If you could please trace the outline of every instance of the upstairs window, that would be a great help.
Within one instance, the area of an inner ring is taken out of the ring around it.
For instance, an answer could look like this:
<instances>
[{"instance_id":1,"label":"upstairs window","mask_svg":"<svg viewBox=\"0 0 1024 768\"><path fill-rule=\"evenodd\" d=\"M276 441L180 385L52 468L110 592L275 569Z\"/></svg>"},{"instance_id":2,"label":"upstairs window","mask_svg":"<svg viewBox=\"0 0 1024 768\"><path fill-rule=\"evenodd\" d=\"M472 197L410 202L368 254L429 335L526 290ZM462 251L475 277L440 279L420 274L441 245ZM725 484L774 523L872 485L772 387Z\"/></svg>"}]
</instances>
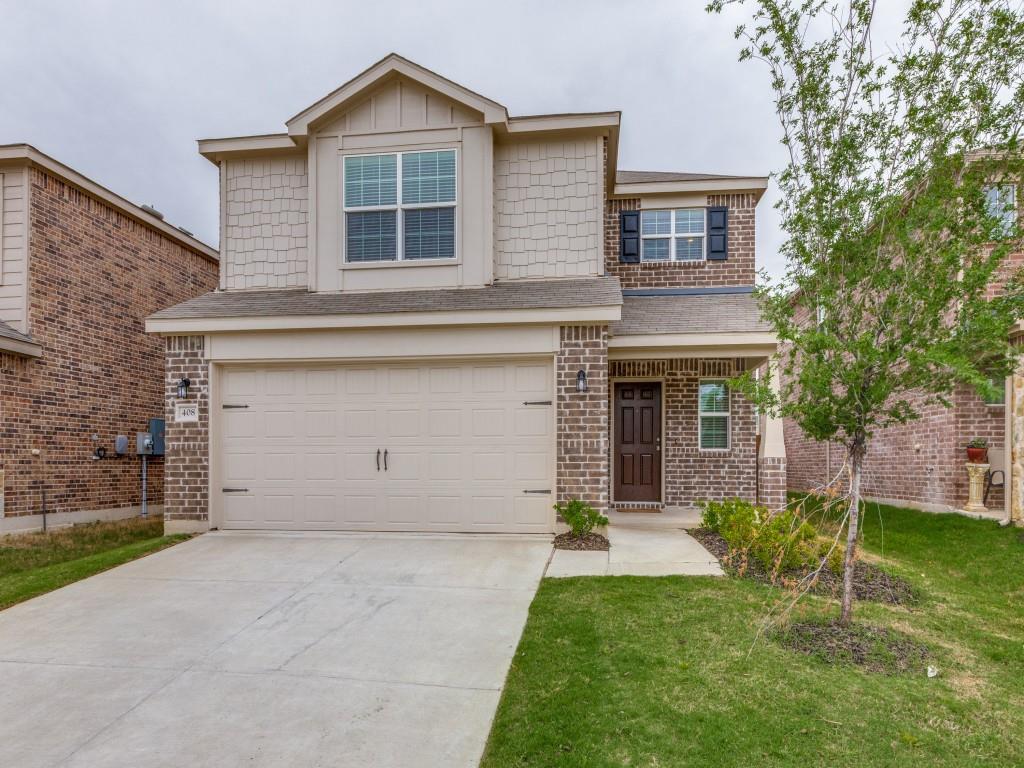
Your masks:
<instances>
[{"instance_id":1,"label":"upstairs window","mask_svg":"<svg viewBox=\"0 0 1024 768\"><path fill-rule=\"evenodd\" d=\"M434 151L348 156L344 158L343 208L345 219L345 258L348 263L450 259L455 259L456 150Z\"/></svg>"},{"instance_id":2,"label":"upstairs window","mask_svg":"<svg viewBox=\"0 0 1024 768\"><path fill-rule=\"evenodd\" d=\"M986 192L986 200L988 215L999 220L992 237L999 238L1010 236L1016 224L1018 214L1016 196L1016 186L1007 184L989 187Z\"/></svg>"},{"instance_id":3,"label":"upstairs window","mask_svg":"<svg viewBox=\"0 0 1024 768\"><path fill-rule=\"evenodd\" d=\"M705 259L706 214L705 208L688 208L671 210L645 210L641 212L641 257L643 261L700 261Z\"/></svg>"},{"instance_id":4,"label":"upstairs window","mask_svg":"<svg viewBox=\"0 0 1024 768\"><path fill-rule=\"evenodd\" d=\"M730 399L728 386L724 380L702 380L699 384L698 402L699 446L700 450L728 450L730 446Z\"/></svg>"}]
</instances>

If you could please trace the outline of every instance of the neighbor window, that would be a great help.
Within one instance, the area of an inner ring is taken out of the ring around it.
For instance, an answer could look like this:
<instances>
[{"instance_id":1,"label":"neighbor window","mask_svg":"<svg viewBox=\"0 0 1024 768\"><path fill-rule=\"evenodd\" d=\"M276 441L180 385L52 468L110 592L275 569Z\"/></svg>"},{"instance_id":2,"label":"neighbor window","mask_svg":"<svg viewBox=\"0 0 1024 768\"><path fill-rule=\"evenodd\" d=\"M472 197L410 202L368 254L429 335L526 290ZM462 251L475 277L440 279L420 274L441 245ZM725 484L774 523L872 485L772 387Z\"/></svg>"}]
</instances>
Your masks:
<instances>
[{"instance_id":1,"label":"neighbor window","mask_svg":"<svg viewBox=\"0 0 1024 768\"><path fill-rule=\"evenodd\" d=\"M641 256L643 261L699 261L705 258L705 239L706 225L704 208L690 208L686 209L641 211L641 233L642 247Z\"/></svg>"},{"instance_id":2,"label":"neighbor window","mask_svg":"<svg viewBox=\"0 0 1024 768\"><path fill-rule=\"evenodd\" d=\"M455 258L456 150L433 151L349 156L344 158L343 208L345 217L345 259L350 263Z\"/></svg>"},{"instance_id":3,"label":"neighbor window","mask_svg":"<svg viewBox=\"0 0 1024 768\"><path fill-rule=\"evenodd\" d=\"M721 450L729 448L730 422L730 400L728 386L724 380L704 380L699 383L698 413L699 429L699 448L703 450Z\"/></svg>"},{"instance_id":4,"label":"neighbor window","mask_svg":"<svg viewBox=\"0 0 1024 768\"><path fill-rule=\"evenodd\" d=\"M1014 185L996 185L988 188L986 192L986 202L989 215L1000 220L993 235L995 237L1004 237L1012 234L1017 217L1016 189Z\"/></svg>"},{"instance_id":5,"label":"neighbor window","mask_svg":"<svg viewBox=\"0 0 1024 768\"><path fill-rule=\"evenodd\" d=\"M985 393L983 400L985 404L992 406L1003 406L1005 403L1005 395L1004 390L1005 386L1005 382L1002 377L992 376L990 382L994 389L993 394Z\"/></svg>"}]
</instances>

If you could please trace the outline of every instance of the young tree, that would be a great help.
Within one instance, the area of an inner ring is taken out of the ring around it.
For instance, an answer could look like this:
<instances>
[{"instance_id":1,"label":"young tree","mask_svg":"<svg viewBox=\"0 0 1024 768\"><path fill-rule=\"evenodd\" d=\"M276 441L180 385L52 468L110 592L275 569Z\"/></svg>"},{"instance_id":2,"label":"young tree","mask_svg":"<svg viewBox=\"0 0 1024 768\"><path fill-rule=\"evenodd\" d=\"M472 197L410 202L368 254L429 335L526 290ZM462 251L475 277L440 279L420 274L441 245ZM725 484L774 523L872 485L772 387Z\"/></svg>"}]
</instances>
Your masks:
<instances>
[{"instance_id":1,"label":"young tree","mask_svg":"<svg viewBox=\"0 0 1024 768\"><path fill-rule=\"evenodd\" d=\"M843 504L846 537L841 623L850 623L865 454L876 429L918 418L922 404L947 401L955 387L965 382L991 391L991 377L1009 375L1016 358L1008 336L1017 318L1024 318L1024 289L1005 258L1021 248L1020 219L1000 207L1023 177L1019 139L1024 118L1024 18L1017 3L1006 0L909 0L901 37L884 45L874 39L878 22L874 0L713 0L710 12L736 3L753 5L752 23L737 28L742 60L755 59L767 65L788 162L775 176L782 193L778 208L784 233L785 277L760 289L763 311L780 339L778 395L767 382L744 384L758 405L794 420L809 437L845 446L847 479ZM1005 286L992 297L994 282Z\"/></svg>"}]
</instances>

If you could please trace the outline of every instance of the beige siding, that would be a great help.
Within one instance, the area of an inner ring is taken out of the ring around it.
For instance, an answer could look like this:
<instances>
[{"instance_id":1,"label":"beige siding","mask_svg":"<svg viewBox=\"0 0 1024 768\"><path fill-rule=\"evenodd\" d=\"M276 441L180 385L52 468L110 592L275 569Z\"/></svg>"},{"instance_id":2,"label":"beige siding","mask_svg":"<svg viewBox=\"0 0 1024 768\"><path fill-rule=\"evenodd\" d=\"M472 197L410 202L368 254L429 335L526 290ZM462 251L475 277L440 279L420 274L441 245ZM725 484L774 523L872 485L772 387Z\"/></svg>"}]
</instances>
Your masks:
<instances>
[{"instance_id":1,"label":"beige siding","mask_svg":"<svg viewBox=\"0 0 1024 768\"><path fill-rule=\"evenodd\" d=\"M27 212L26 173L24 168L0 168L0 320L21 332L28 332L26 314L27 255Z\"/></svg>"},{"instance_id":2,"label":"beige siding","mask_svg":"<svg viewBox=\"0 0 1024 768\"><path fill-rule=\"evenodd\" d=\"M462 105L407 79L395 78L370 94L362 101L332 120L320 129L320 133L365 133L431 129L457 125L482 124L482 115Z\"/></svg>"},{"instance_id":3,"label":"beige siding","mask_svg":"<svg viewBox=\"0 0 1024 768\"><path fill-rule=\"evenodd\" d=\"M305 287L308 283L307 264L308 182L306 155L294 156L225 161L223 200L225 222L222 255L223 285L228 289Z\"/></svg>"},{"instance_id":4,"label":"beige siding","mask_svg":"<svg viewBox=\"0 0 1024 768\"><path fill-rule=\"evenodd\" d=\"M600 274L601 269L600 248L601 226L601 143L597 140L576 140L495 145L494 196L495 224L495 277L499 279L537 278Z\"/></svg>"}]
</instances>

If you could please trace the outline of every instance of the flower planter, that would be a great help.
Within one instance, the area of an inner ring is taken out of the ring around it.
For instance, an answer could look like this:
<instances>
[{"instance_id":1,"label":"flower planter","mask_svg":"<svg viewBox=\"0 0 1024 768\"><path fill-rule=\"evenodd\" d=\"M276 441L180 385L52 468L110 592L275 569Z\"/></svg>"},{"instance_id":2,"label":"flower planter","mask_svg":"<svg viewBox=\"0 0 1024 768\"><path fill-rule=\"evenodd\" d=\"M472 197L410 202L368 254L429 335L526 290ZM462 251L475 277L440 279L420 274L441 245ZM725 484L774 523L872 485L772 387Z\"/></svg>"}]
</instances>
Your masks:
<instances>
[{"instance_id":1,"label":"flower planter","mask_svg":"<svg viewBox=\"0 0 1024 768\"><path fill-rule=\"evenodd\" d=\"M967 459L969 463L980 464L987 463L987 448L975 448L969 447L966 449L967 453Z\"/></svg>"}]
</instances>

